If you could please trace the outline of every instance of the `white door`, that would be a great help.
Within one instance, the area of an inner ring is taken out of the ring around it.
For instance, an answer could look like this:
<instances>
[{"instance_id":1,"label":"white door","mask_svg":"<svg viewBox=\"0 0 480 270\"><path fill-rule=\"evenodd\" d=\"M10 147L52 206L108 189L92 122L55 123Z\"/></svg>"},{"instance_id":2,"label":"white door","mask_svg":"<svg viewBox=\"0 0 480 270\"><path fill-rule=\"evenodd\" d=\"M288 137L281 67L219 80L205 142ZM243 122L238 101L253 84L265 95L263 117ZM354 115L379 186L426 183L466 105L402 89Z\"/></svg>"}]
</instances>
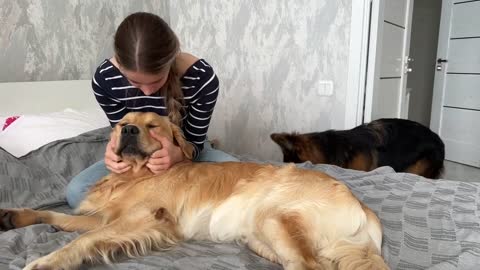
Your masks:
<instances>
[{"instance_id":1,"label":"white door","mask_svg":"<svg viewBox=\"0 0 480 270\"><path fill-rule=\"evenodd\" d=\"M440 135L446 145L446 159L480 168L480 14L480 1L443 0L437 54L437 64L434 85L431 120L431 129Z\"/></svg>"},{"instance_id":2,"label":"white door","mask_svg":"<svg viewBox=\"0 0 480 270\"><path fill-rule=\"evenodd\" d=\"M369 50L370 54L367 75L367 80L365 100L364 122L368 122L379 118L408 118L408 94L406 90L407 75L412 69L408 67L408 63L411 59L408 56L410 44L410 38L413 7L413 0L373 0L372 5L371 36Z\"/></svg>"}]
</instances>

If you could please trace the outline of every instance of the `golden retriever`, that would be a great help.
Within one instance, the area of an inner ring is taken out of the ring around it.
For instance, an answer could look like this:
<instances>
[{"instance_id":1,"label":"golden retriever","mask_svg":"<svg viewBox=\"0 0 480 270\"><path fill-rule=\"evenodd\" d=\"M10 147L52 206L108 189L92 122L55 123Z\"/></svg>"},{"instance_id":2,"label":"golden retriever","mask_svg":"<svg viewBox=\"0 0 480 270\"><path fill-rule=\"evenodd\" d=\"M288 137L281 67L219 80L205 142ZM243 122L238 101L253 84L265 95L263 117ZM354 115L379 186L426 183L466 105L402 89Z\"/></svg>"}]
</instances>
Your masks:
<instances>
[{"instance_id":1,"label":"golden retriever","mask_svg":"<svg viewBox=\"0 0 480 270\"><path fill-rule=\"evenodd\" d=\"M48 211L37 211L29 209L0 209L0 226L6 230L41 223L51 224L65 231L86 231L82 235L62 248L27 265L24 269L71 269L80 266L84 261L109 263L119 252L132 257L142 255L153 249L163 249L171 247L180 241L189 239L222 242L238 242L246 244L251 250L273 262L279 263L286 269L389 269L380 254L382 235L381 225L375 214L358 200L344 184L321 172L297 168L293 165L277 166L237 162L215 163L195 163L187 161L175 165L160 175L153 175L145 166L149 155L163 146L150 136L150 130L168 138L179 146L187 157L191 158L192 147L184 138L180 128L172 124L167 118L151 113L128 113L114 128L111 136L117 136L117 150L122 159L132 164L132 170L121 175L111 174L100 180L92 189L76 211L79 215L74 216Z\"/></svg>"}]
</instances>

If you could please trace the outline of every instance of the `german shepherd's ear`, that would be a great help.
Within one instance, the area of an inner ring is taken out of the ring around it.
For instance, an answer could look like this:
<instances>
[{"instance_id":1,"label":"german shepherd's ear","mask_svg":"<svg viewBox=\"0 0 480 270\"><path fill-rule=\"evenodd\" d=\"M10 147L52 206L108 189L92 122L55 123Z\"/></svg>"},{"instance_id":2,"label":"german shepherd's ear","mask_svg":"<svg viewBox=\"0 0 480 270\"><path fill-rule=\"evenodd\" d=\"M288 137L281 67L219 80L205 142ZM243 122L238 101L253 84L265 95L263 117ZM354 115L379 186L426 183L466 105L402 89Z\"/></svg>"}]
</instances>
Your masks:
<instances>
[{"instance_id":1,"label":"german shepherd's ear","mask_svg":"<svg viewBox=\"0 0 480 270\"><path fill-rule=\"evenodd\" d=\"M187 141L186 140L182 131L178 126L172 123L170 123L170 125L173 135L175 143L180 147L183 153L187 159L191 160L193 156L193 152L194 148L192 144Z\"/></svg>"},{"instance_id":2,"label":"german shepherd's ear","mask_svg":"<svg viewBox=\"0 0 480 270\"><path fill-rule=\"evenodd\" d=\"M295 150L295 146L296 136L295 134L281 133L272 133L270 136L273 141L279 145L284 152L291 152Z\"/></svg>"}]
</instances>

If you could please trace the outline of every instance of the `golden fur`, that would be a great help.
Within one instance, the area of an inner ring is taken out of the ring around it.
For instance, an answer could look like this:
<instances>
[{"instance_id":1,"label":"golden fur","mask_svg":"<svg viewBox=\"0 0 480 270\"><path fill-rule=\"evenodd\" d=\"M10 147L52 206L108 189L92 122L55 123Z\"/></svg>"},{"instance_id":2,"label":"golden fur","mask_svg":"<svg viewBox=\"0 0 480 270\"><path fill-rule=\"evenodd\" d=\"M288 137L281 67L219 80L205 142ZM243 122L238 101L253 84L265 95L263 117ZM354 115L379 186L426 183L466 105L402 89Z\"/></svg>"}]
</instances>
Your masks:
<instances>
[{"instance_id":1,"label":"golden fur","mask_svg":"<svg viewBox=\"0 0 480 270\"><path fill-rule=\"evenodd\" d=\"M388 269L380 254L382 235L380 222L373 212L355 198L346 186L327 175L318 171L299 169L292 165L281 167L240 162L212 163L194 163L187 161L177 164L161 175L153 175L144 166L148 157L142 158L142 154L151 154L162 146L148 134L149 128L169 138L180 146L187 156L191 156L192 146L183 139L181 131L164 117L149 113L129 113L114 129L111 136L117 136L119 153L123 159L133 165L133 170L121 175L110 174L96 184L76 211L79 215L73 216L47 211L36 211L28 209L0 209L1 227L9 229L40 223L52 224L66 231L86 231L82 235L62 248L27 265L24 269L69 269L78 267L84 261L101 261L109 263L120 252L132 257L146 254L149 250L169 248L180 241L188 239L243 243L261 256L283 265L284 269ZM138 127L136 150L122 144L122 129L125 125Z\"/></svg>"}]
</instances>

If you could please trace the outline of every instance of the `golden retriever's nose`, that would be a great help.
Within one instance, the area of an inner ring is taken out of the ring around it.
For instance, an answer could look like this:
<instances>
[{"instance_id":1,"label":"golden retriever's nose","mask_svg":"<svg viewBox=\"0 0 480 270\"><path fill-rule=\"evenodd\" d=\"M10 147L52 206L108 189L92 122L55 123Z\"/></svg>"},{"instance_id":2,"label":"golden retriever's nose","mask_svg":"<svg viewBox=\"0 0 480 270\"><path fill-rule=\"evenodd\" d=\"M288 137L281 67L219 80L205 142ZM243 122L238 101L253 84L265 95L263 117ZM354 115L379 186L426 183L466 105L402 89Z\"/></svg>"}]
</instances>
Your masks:
<instances>
[{"instance_id":1,"label":"golden retriever's nose","mask_svg":"<svg viewBox=\"0 0 480 270\"><path fill-rule=\"evenodd\" d=\"M140 131L137 126L131 125L127 125L123 127L121 131L122 135L133 136L139 135Z\"/></svg>"}]
</instances>

